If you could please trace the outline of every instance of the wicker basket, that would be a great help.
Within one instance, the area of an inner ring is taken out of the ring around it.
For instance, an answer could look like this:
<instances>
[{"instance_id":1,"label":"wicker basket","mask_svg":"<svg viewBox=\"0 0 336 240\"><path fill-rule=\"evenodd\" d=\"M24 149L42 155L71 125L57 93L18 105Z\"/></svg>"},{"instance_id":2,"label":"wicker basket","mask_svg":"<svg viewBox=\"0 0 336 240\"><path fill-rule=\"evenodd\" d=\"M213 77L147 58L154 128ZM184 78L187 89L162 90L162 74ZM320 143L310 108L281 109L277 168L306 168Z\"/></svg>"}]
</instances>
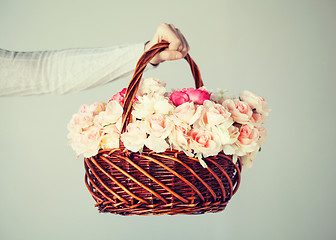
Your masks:
<instances>
[{"instance_id":1,"label":"wicker basket","mask_svg":"<svg viewBox=\"0 0 336 240\"><path fill-rule=\"evenodd\" d=\"M197 158L189 157L182 152L175 150L168 150L162 153L156 153L147 148L141 154L128 151L121 143L118 149L100 150L98 154L92 157L83 159L86 171L85 178L86 185L95 201L100 212L107 212L124 215L201 214L209 212L218 212L224 210L228 202L238 189L240 181L241 164L239 157L235 165L232 160L232 156L228 156L221 152L215 156L203 159L209 168L203 168ZM137 64L134 75L127 88L124 106L122 132L126 130L127 125L130 121L133 101L146 66L155 55L169 46L168 42L162 42L155 45L142 55ZM195 80L196 88L203 86L198 67L188 54L185 58L188 62Z\"/></svg>"}]
</instances>

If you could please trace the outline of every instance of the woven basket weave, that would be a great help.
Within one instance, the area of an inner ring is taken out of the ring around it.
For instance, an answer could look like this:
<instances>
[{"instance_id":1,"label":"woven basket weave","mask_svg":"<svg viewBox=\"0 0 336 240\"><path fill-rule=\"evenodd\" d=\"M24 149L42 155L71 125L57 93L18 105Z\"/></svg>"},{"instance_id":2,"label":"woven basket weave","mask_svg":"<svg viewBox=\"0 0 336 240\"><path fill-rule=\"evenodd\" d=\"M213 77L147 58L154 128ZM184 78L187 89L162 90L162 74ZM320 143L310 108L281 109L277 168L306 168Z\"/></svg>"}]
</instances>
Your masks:
<instances>
[{"instance_id":1,"label":"woven basket weave","mask_svg":"<svg viewBox=\"0 0 336 240\"><path fill-rule=\"evenodd\" d=\"M197 158L189 157L182 152L175 150L167 150L161 153L156 153L145 147L141 154L128 151L120 141L120 148L105 150L100 150L98 154L92 157L84 159L86 185L95 201L100 212L107 212L124 215L201 214L209 212L218 212L224 210L228 202L238 189L240 181L241 164L239 157L235 165L231 156L226 155L222 152L215 156L204 158L208 168L203 168ZM126 91L123 116L122 131L124 133L131 118L132 105L143 73L150 60L157 54L169 46L169 42L162 42L155 45L141 56L138 62L133 76ZM185 58L189 63L195 82L196 88L203 86L198 67L188 54Z\"/></svg>"}]
</instances>

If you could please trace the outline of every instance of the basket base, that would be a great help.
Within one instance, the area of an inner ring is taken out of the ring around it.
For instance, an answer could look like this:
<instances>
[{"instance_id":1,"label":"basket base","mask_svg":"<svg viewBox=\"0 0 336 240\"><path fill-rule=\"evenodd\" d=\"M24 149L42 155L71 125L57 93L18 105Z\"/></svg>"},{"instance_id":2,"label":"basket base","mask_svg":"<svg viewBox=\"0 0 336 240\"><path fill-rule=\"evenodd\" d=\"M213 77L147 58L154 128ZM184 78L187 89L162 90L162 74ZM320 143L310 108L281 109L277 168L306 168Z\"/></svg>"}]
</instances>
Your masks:
<instances>
[{"instance_id":1,"label":"basket base","mask_svg":"<svg viewBox=\"0 0 336 240\"><path fill-rule=\"evenodd\" d=\"M237 190L239 186L241 165L239 158L235 165L232 161L232 157L221 153L216 156L205 158L208 168L203 168L200 164L197 159L188 157L183 153L175 151L168 151L163 154L159 154L146 151L141 154L135 153L126 153L123 151L112 151L102 150L96 156L84 159L85 171L86 169L85 179L86 185L92 196L96 202L99 212L123 215L172 215L181 214L192 215L208 213L216 213L224 210L228 202Z\"/></svg>"}]
</instances>

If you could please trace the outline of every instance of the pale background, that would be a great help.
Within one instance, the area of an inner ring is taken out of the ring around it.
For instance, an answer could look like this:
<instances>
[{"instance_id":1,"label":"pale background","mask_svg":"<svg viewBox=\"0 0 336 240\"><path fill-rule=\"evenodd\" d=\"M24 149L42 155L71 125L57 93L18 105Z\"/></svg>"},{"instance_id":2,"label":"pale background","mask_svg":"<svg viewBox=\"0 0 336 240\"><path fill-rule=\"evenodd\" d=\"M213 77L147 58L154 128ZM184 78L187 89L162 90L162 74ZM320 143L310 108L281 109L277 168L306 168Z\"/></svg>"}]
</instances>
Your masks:
<instances>
[{"instance_id":1,"label":"pale background","mask_svg":"<svg viewBox=\"0 0 336 240\"><path fill-rule=\"evenodd\" d=\"M116 1L42 1L0 0L0 48L23 51L46 50L80 47L112 46L122 44L144 42L152 37L158 25L163 22L172 23L183 32L191 46L190 54L199 66L206 86L211 89L226 88L234 95L247 89L263 96L270 102L271 114L267 124L268 138L252 169L243 173L241 186L224 212L197 216L124 217L98 213L84 183L83 158L76 159L74 152L67 146L66 125L81 104L106 100L127 84L130 78L126 78L95 89L63 96L45 96L0 98L0 145L1 163L0 186L0 239L83 239L259 239L336 239L335 137L336 133L335 123L336 31L336 1L279 1ZM182 61L162 64L159 68L146 72L145 76L158 77L173 88L193 86L190 71L186 62Z\"/></svg>"}]
</instances>

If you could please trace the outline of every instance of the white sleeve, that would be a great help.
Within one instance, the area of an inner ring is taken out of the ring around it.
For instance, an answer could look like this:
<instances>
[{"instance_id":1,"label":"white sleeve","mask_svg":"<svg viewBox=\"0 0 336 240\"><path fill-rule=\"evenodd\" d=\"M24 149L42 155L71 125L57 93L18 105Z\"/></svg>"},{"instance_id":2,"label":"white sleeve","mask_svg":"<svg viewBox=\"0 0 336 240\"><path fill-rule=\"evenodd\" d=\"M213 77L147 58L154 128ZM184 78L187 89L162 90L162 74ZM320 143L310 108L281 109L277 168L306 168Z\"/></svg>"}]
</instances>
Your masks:
<instances>
[{"instance_id":1,"label":"white sleeve","mask_svg":"<svg viewBox=\"0 0 336 240\"><path fill-rule=\"evenodd\" d=\"M20 96L52 93L61 94L75 92L105 84L111 81L132 73L133 73L137 62L144 51L144 42L139 44L119 46L118 47L98 48L68 49L62 50L34 52L16 52L0 49L0 96ZM152 68L152 66L147 67Z\"/></svg>"}]
</instances>

